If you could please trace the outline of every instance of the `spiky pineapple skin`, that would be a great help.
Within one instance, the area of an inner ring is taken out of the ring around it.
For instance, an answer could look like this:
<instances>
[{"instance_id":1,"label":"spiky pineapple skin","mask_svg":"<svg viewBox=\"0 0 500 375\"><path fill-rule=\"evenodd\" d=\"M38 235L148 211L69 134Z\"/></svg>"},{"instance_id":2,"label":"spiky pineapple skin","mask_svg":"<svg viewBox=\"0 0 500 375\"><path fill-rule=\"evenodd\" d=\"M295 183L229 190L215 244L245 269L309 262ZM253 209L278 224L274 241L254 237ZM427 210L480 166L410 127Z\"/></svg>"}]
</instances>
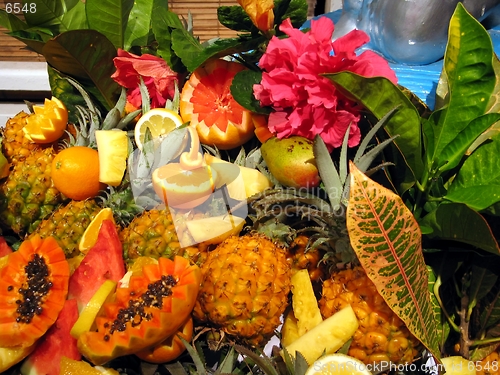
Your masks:
<instances>
[{"instance_id":1,"label":"spiky pineapple skin","mask_svg":"<svg viewBox=\"0 0 500 375\"><path fill-rule=\"evenodd\" d=\"M207 260L201 265L202 277L202 283L194 311L194 315L197 320L220 329L237 341L252 346L261 346L273 335L275 330L280 324L280 318L288 304L288 296L291 285L291 268L286 258L285 249L275 244L263 235L253 234L247 234L243 236L232 236L225 240L209 253Z\"/></svg>"},{"instance_id":2,"label":"spiky pineapple skin","mask_svg":"<svg viewBox=\"0 0 500 375\"><path fill-rule=\"evenodd\" d=\"M53 212L55 208L66 199L54 186L51 177L51 165L55 154L52 148L48 148L31 151L24 160L15 163L13 169L0 189L0 200L1 204L0 213L0 218L2 222L13 230L17 234L22 235L33 232L44 218L48 217Z\"/></svg>"},{"instance_id":3,"label":"spiky pineapple skin","mask_svg":"<svg viewBox=\"0 0 500 375\"><path fill-rule=\"evenodd\" d=\"M79 254L79 243L82 236L88 226L102 208L93 200L85 200L83 201L71 201L66 205L59 208L52 213L49 218L45 219L41 223L29 237L39 234L41 238L46 238L50 236L54 237L64 251L67 258L71 258Z\"/></svg>"},{"instance_id":4,"label":"spiky pineapple skin","mask_svg":"<svg viewBox=\"0 0 500 375\"><path fill-rule=\"evenodd\" d=\"M287 259L292 269L292 275L296 272L303 269L307 269L312 282L317 282L323 279L326 273L326 267L321 262L324 253L318 249L308 248L309 238L305 235L302 234L297 236L287 248Z\"/></svg>"},{"instance_id":5,"label":"spiky pineapple skin","mask_svg":"<svg viewBox=\"0 0 500 375\"><path fill-rule=\"evenodd\" d=\"M136 259L142 256L147 256L155 258L164 257L172 259L177 255L190 259L194 263L199 264L206 256L206 247L196 246L182 247L178 238L184 234L177 232L170 210L165 209L154 209L145 211L133 219L127 227L120 231L120 239L123 246L124 258L127 263L131 263Z\"/></svg>"},{"instance_id":6,"label":"spiky pineapple skin","mask_svg":"<svg viewBox=\"0 0 500 375\"><path fill-rule=\"evenodd\" d=\"M23 129L26 125L29 114L23 111L21 111L13 117L9 119L1 131L2 137L2 151L4 155L10 163L15 163L19 161L23 161L33 150L42 148L41 145L37 144L25 136Z\"/></svg>"},{"instance_id":7,"label":"spiky pineapple skin","mask_svg":"<svg viewBox=\"0 0 500 375\"><path fill-rule=\"evenodd\" d=\"M319 302L320 310L325 319L349 304L351 305L359 321L359 327L354 336L348 354L362 361L367 364L391 361L398 364L411 362L418 353L419 342L408 330L402 321L390 308L378 292L374 284L368 277L362 267L358 266L351 269L346 269L333 273L330 279L323 282L322 296Z\"/></svg>"}]
</instances>

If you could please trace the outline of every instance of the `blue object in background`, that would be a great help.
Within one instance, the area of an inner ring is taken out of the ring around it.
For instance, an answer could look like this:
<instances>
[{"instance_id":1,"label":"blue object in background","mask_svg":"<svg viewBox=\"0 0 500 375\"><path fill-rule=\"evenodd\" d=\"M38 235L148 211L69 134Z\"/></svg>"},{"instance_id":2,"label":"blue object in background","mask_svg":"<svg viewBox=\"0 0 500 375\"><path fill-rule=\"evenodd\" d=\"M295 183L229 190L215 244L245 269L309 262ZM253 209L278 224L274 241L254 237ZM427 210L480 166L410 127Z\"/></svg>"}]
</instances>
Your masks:
<instances>
[{"instance_id":1,"label":"blue object in background","mask_svg":"<svg viewBox=\"0 0 500 375\"><path fill-rule=\"evenodd\" d=\"M420 98L431 110L434 110L436 89L442 69L443 61L440 60L434 63L426 65L407 65L395 63L390 63L391 68L395 71L399 84L407 88ZM488 30L492 41L495 53L500 56L500 25ZM338 22L342 13L342 9L336 11L315 17L327 17L333 20L334 23ZM303 28L310 28L310 20L303 24Z\"/></svg>"}]
</instances>

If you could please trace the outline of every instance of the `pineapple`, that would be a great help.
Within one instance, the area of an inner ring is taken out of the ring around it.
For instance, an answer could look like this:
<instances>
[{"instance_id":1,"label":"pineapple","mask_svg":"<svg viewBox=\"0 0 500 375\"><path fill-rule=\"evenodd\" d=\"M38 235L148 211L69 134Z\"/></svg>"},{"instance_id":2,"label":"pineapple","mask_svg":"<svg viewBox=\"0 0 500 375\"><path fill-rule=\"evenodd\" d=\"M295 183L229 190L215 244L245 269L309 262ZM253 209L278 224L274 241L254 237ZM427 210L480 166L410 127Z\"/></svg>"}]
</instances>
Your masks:
<instances>
[{"instance_id":1,"label":"pineapple","mask_svg":"<svg viewBox=\"0 0 500 375\"><path fill-rule=\"evenodd\" d=\"M299 270L307 269L309 273L309 276L312 282L317 282L324 278L326 272L324 263L320 262L323 259L324 251L320 249L310 247L309 238L307 235L299 234L287 248L287 259L291 266L293 275Z\"/></svg>"},{"instance_id":2,"label":"pineapple","mask_svg":"<svg viewBox=\"0 0 500 375\"><path fill-rule=\"evenodd\" d=\"M142 256L147 256L155 258L164 257L173 258L176 254L190 259L194 263L200 263L206 256L206 247L200 246L194 246L182 247L179 241L179 236L183 235L174 224L174 220L169 209L165 208L161 209L156 209L146 210L141 214L135 217L120 233L120 239L123 245L124 256L125 262L132 263L136 259Z\"/></svg>"},{"instance_id":3,"label":"pineapple","mask_svg":"<svg viewBox=\"0 0 500 375\"><path fill-rule=\"evenodd\" d=\"M36 143L26 137L23 131L24 126L26 125L29 114L23 111L21 111L12 118L9 119L2 130L2 151L9 162L14 164L18 161L23 161L33 150L43 148L43 146Z\"/></svg>"},{"instance_id":4,"label":"pineapple","mask_svg":"<svg viewBox=\"0 0 500 375\"><path fill-rule=\"evenodd\" d=\"M49 216L54 209L63 202L65 198L61 194L53 185L51 177L51 167L52 161L55 155L53 148L46 148L31 151L24 160L20 160L14 164L13 169L0 189L0 220L9 227L17 234L22 235L33 232L43 219Z\"/></svg>"},{"instance_id":5,"label":"pineapple","mask_svg":"<svg viewBox=\"0 0 500 375\"><path fill-rule=\"evenodd\" d=\"M280 324L280 318L288 304L288 296L291 286L291 268L287 261L284 248L274 243L263 235L254 233L241 236L232 236L225 240L209 253L207 259L201 266L202 276L202 283L193 315L200 321L220 329L236 340L252 346L261 346L273 335L275 330Z\"/></svg>"},{"instance_id":6,"label":"pineapple","mask_svg":"<svg viewBox=\"0 0 500 375\"><path fill-rule=\"evenodd\" d=\"M322 316L326 319L348 305L352 307L360 323L349 349L348 354L362 361L367 364L379 362L407 363L412 361L418 352L419 342L408 330L404 324L389 307L377 291L375 286L367 276L362 267L358 266L351 269L347 269L336 272L327 280L323 284L322 296L319 303Z\"/></svg>"},{"instance_id":7,"label":"pineapple","mask_svg":"<svg viewBox=\"0 0 500 375\"><path fill-rule=\"evenodd\" d=\"M70 201L67 205L63 206L55 211L37 227L30 237L37 234L44 238L51 236L55 238L65 253L67 258L71 258L79 254L78 244L86 228L101 209L101 207L93 200L85 200L83 201Z\"/></svg>"}]
</instances>

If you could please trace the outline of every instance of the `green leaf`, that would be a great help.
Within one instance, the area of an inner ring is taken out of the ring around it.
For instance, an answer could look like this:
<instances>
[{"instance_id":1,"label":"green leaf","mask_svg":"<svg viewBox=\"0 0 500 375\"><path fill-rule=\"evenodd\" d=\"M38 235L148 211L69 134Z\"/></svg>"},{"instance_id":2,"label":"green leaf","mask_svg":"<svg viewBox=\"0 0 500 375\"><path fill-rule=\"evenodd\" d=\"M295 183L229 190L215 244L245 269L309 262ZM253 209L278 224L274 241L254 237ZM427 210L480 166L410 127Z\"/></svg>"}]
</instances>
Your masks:
<instances>
[{"instance_id":1,"label":"green leaf","mask_svg":"<svg viewBox=\"0 0 500 375\"><path fill-rule=\"evenodd\" d=\"M27 24L31 26L39 26L51 29L55 35L71 29L72 23L75 20L70 16L65 20L65 14L75 7L81 7L80 0L30 0L29 4L36 4L36 12L26 12L24 15Z\"/></svg>"},{"instance_id":2,"label":"green leaf","mask_svg":"<svg viewBox=\"0 0 500 375\"><path fill-rule=\"evenodd\" d=\"M313 147L314 154L319 174L323 183L331 205L334 210L339 210L344 187L339 173L322 138L318 135L316 135L314 140Z\"/></svg>"},{"instance_id":3,"label":"green leaf","mask_svg":"<svg viewBox=\"0 0 500 375\"><path fill-rule=\"evenodd\" d=\"M116 50L109 40L105 36L94 30L76 30L63 33L46 43L42 51L48 63L63 74L74 78L82 84L88 92L94 95L104 108L111 109L114 105L121 91L120 86L110 77L114 71L113 59L116 55Z\"/></svg>"},{"instance_id":4,"label":"green leaf","mask_svg":"<svg viewBox=\"0 0 500 375\"><path fill-rule=\"evenodd\" d=\"M490 36L481 24L467 12L461 3L459 3L450 22L449 37L443 65L448 87L448 104L440 111L434 112L431 116L429 124L433 129L426 128L425 133L429 141L426 151L430 167L439 167L440 158L444 149L457 138L472 121L486 112L487 106L495 85L495 73L493 67L493 49ZM471 142L480 134L476 134ZM452 147L457 149L462 147Z\"/></svg>"},{"instance_id":5,"label":"green leaf","mask_svg":"<svg viewBox=\"0 0 500 375\"><path fill-rule=\"evenodd\" d=\"M306 0L275 0L275 6L274 10L275 18L275 24L278 25L285 19L290 18L292 24L294 28L299 28L305 23L307 19L308 9L308 4Z\"/></svg>"},{"instance_id":6,"label":"green leaf","mask_svg":"<svg viewBox=\"0 0 500 375\"><path fill-rule=\"evenodd\" d=\"M243 32L250 32L256 29L249 17L242 7L238 5L232 6L220 6L217 10L218 19L221 24L226 27L232 30Z\"/></svg>"},{"instance_id":7,"label":"green leaf","mask_svg":"<svg viewBox=\"0 0 500 375\"><path fill-rule=\"evenodd\" d=\"M431 303L438 334L440 338L440 347L442 348L448 336L450 331L450 327L444 314L436 294L439 294L439 284L436 275L431 267L427 266L428 273L429 287L429 291Z\"/></svg>"},{"instance_id":8,"label":"green leaf","mask_svg":"<svg viewBox=\"0 0 500 375\"><path fill-rule=\"evenodd\" d=\"M153 10L155 7L158 0L150 1L152 0L135 0L129 16L125 30L123 47L125 50L129 50L134 46L147 46L150 34L153 15Z\"/></svg>"},{"instance_id":9,"label":"green leaf","mask_svg":"<svg viewBox=\"0 0 500 375\"><path fill-rule=\"evenodd\" d=\"M398 110L391 117L384 127L390 137L400 135L394 142L403 157L405 162L408 167L400 178L398 190L401 194L408 190L423 173L420 115L412 103L397 86L387 79L382 77L367 78L350 72L339 73L326 75L345 95L359 102L371 112L379 120L392 109L399 106Z\"/></svg>"},{"instance_id":10,"label":"green leaf","mask_svg":"<svg viewBox=\"0 0 500 375\"><path fill-rule=\"evenodd\" d=\"M500 255L500 248L489 226L484 218L476 211L463 204L457 203L444 203L439 205L436 209L428 214L422 219L420 224L432 228L432 233L428 234L427 237L442 240L456 241L471 245L497 255Z\"/></svg>"},{"instance_id":11,"label":"green leaf","mask_svg":"<svg viewBox=\"0 0 500 375\"><path fill-rule=\"evenodd\" d=\"M489 114L483 115L474 119L449 142L435 158L441 172L453 169L462 161L467 150L477 138L479 136L496 122L500 120L500 114L496 113Z\"/></svg>"},{"instance_id":12,"label":"green leaf","mask_svg":"<svg viewBox=\"0 0 500 375\"><path fill-rule=\"evenodd\" d=\"M19 31L15 31L8 34L12 36L22 42L30 49L40 54L42 54L43 47L45 42L41 35L43 35L50 40L51 36L37 32L31 32L27 30L21 30Z\"/></svg>"},{"instance_id":13,"label":"green leaf","mask_svg":"<svg viewBox=\"0 0 500 375\"><path fill-rule=\"evenodd\" d=\"M99 32L107 37L113 44L117 48L124 48L125 32L128 19L134 4L134 0L86 0L86 11L89 27Z\"/></svg>"},{"instance_id":14,"label":"green leaf","mask_svg":"<svg viewBox=\"0 0 500 375\"><path fill-rule=\"evenodd\" d=\"M24 22L13 14L11 13L7 13L4 9L0 9L0 26L9 30L10 31L17 31L27 29L29 26Z\"/></svg>"},{"instance_id":15,"label":"green leaf","mask_svg":"<svg viewBox=\"0 0 500 375\"><path fill-rule=\"evenodd\" d=\"M231 94L237 102L245 108L256 113L265 114L270 114L270 108L260 106L260 102L256 100L253 94L253 85L261 82L262 76L262 72L258 71L244 70L237 73L233 79L231 86Z\"/></svg>"},{"instance_id":16,"label":"green leaf","mask_svg":"<svg viewBox=\"0 0 500 375\"><path fill-rule=\"evenodd\" d=\"M482 210L500 201L500 159L498 156L500 153L500 135L485 143L475 150L473 154L466 159L452 183L445 198L451 201L459 203L464 203L476 210Z\"/></svg>"},{"instance_id":17,"label":"green leaf","mask_svg":"<svg viewBox=\"0 0 500 375\"><path fill-rule=\"evenodd\" d=\"M62 24L64 24L67 30L72 30L87 29L89 28L87 20L85 3L81 1L78 1L77 4L70 9L66 11L62 19Z\"/></svg>"},{"instance_id":18,"label":"green leaf","mask_svg":"<svg viewBox=\"0 0 500 375\"><path fill-rule=\"evenodd\" d=\"M161 56L174 71L181 72L185 71L185 68L177 54L174 52L172 44L172 35L171 37L172 30L179 29L183 30L192 38L191 34L186 32L183 25L177 14L170 11L158 1L156 1L153 11L151 22L152 22L152 29L158 44L158 55Z\"/></svg>"},{"instance_id":19,"label":"green leaf","mask_svg":"<svg viewBox=\"0 0 500 375\"><path fill-rule=\"evenodd\" d=\"M423 255L420 229L414 217L398 195L371 180L365 175L351 162L350 167L351 178L350 195L346 213L347 227L351 244L361 264L381 295L390 307L403 321L413 335L438 359L440 354L438 330L436 326L435 313L428 289L428 271Z\"/></svg>"}]
</instances>

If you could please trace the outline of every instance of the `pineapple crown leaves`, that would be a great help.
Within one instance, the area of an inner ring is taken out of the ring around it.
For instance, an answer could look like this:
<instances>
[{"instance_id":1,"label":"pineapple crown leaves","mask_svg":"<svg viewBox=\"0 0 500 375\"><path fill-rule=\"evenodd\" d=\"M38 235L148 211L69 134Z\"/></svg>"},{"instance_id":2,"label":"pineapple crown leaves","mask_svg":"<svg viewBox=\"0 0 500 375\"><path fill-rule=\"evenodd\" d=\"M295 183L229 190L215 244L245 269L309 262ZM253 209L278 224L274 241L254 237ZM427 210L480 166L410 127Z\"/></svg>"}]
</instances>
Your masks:
<instances>
[{"instance_id":1,"label":"pineapple crown leaves","mask_svg":"<svg viewBox=\"0 0 500 375\"><path fill-rule=\"evenodd\" d=\"M320 136L315 136L313 147L318 170L331 205L336 210L342 210L342 205L347 206L349 187L348 159L347 155L348 140L350 129L349 125L342 143L338 171L328 151L324 142ZM370 165L386 146L392 142L398 135L396 135L378 144L365 153L365 152L378 131L396 111L399 107L395 107L383 116L369 131L360 144L353 161L357 168L368 175L387 166L392 165L392 163L383 163L369 170Z\"/></svg>"},{"instance_id":2,"label":"pineapple crown leaves","mask_svg":"<svg viewBox=\"0 0 500 375\"><path fill-rule=\"evenodd\" d=\"M126 227L132 220L135 216L143 212L143 208L135 203L130 183L124 181L118 188L110 186L103 196L96 197L101 200L103 207L108 207L112 209L114 218L121 227Z\"/></svg>"}]
</instances>

